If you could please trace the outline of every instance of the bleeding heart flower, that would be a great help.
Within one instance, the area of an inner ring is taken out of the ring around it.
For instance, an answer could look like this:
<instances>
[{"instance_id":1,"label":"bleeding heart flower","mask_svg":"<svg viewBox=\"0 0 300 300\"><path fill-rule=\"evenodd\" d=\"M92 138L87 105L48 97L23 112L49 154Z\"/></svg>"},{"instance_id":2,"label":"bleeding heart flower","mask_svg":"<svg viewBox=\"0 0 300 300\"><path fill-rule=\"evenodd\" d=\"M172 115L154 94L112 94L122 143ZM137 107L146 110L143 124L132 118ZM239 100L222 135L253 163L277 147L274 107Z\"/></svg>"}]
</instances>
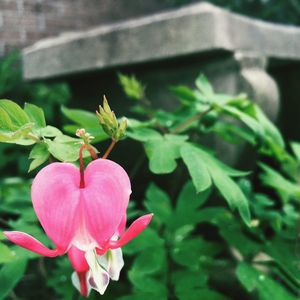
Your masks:
<instances>
[{"instance_id":1,"label":"bleeding heart flower","mask_svg":"<svg viewBox=\"0 0 300 300\"><path fill-rule=\"evenodd\" d=\"M125 231L126 221L126 214L131 188L129 177L123 168L115 162L105 159L96 159L89 164L84 172L79 172L78 168L69 163L52 163L41 170L34 179L31 193L33 206L39 220L47 235L56 246L54 250L50 249L28 234L14 231L5 233L6 237L17 245L44 256L53 257L67 253L75 272L72 276L73 283L78 288L82 295L87 296L91 288L98 290L100 294L103 294L110 280L118 280L120 272L124 264L120 247L127 243L147 227L152 218L152 214L145 215L139 218Z\"/></svg>"}]
</instances>

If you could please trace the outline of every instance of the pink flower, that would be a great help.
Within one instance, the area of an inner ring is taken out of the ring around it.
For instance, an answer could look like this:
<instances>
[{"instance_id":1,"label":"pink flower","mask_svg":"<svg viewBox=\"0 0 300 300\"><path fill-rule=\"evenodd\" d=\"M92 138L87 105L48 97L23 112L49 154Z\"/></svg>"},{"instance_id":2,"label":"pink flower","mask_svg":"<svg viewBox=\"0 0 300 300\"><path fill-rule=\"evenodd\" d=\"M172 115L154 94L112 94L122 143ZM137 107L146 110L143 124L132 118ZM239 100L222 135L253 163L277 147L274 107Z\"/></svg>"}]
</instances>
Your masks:
<instances>
[{"instance_id":1,"label":"pink flower","mask_svg":"<svg viewBox=\"0 0 300 300\"><path fill-rule=\"evenodd\" d=\"M6 237L14 243L24 248L44 256L53 257L67 253L75 272L72 276L73 283L85 297L92 288L103 294L110 280L118 280L120 271L124 264L120 247L126 244L146 228L152 218L152 214L145 215L139 218L125 231L126 221L126 214L131 188L129 177L123 168L115 162L105 159L96 159L89 164L82 175L74 165L67 163L53 163L42 169L37 175L33 182L31 195L34 209L41 224L48 236L55 245L55 249L50 249L34 238L26 233L14 231L5 233Z\"/></svg>"}]
</instances>

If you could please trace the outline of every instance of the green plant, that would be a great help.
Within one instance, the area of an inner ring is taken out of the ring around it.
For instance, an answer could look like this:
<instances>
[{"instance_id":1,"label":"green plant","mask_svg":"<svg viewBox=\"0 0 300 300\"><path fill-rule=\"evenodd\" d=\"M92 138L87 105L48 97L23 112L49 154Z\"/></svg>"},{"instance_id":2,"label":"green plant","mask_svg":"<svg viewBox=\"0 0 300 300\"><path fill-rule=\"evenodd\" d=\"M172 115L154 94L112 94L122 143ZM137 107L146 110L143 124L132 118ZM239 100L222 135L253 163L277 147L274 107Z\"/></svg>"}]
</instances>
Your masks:
<instances>
[{"instance_id":1,"label":"green plant","mask_svg":"<svg viewBox=\"0 0 300 300\"><path fill-rule=\"evenodd\" d=\"M171 112L153 108L144 87L136 78L120 74L120 80L128 97L133 99L132 117L128 118L126 137L134 145L142 144L144 151L143 156L147 156L149 169L155 178L161 178L162 174L169 174L174 190L166 189L155 183L149 183L142 201L137 201L129 207L129 219L141 214L142 210L152 211L154 215L152 226L124 248L128 273L102 297L106 299L134 300L139 299L178 299L182 300L203 299L256 299L267 300L298 299L300 287L296 239L298 232L300 190L299 186L300 144L295 142L287 144L276 127L268 119L259 107L244 95L232 96L215 93L207 79L201 74L196 80L194 89L183 86L172 87L171 91L178 99L178 107ZM104 130L100 126L96 115L82 110L63 107L62 112L72 122L64 127L69 136L57 128L47 125L42 110L36 106L27 103L23 109L11 101L0 100L0 140L6 143L31 145L31 170L41 167L49 159L77 163L79 156L80 140L74 136L77 128L84 128L96 138L90 141L98 150L101 141L118 136L114 129L123 128L110 109L104 106L99 118ZM2 181L0 208L2 227L33 232L44 242L49 245L42 236L31 207L28 194L30 183L20 179ZM43 274L45 260L6 243L1 236L0 253L1 260L0 278L9 278L16 274L15 280L0 286L0 299L9 294L25 272L26 262L38 260L42 267L37 270ZM207 147L200 142L207 134L213 134L236 146L247 143L259 159L253 165L251 172L237 170L215 156L214 150ZM49 271L47 283L57 297L70 300L75 295L64 275L70 274L71 269L64 258L56 261L55 271Z\"/></svg>"}]
</instances>

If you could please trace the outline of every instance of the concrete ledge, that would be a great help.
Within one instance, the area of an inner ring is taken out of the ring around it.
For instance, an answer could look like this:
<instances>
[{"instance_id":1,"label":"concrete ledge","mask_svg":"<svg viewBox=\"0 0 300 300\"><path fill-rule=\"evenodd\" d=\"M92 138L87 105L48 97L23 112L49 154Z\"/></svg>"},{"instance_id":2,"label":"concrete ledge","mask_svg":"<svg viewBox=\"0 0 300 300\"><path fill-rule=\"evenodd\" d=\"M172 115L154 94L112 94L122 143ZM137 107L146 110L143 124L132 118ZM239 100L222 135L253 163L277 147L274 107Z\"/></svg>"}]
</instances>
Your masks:
<instances>
[{"instance_id":1,"label":"concrete ledge","mask_svg":"<svg viewBox=\"0 0 300 300\"><path fill-rule=\"evenodd\" d=\"M41 79L109 68L122 65L126 65L159 60L221 49L234 52L238 50L252 51L266 57L300 60L300 27L278 25L252 19L234 14L207 3L200 3L182 8L128 21L98 27L87 31L64 34L58 37L40 41L23 51L24 73L25 79Z\"/></svg>"}]
</instances>

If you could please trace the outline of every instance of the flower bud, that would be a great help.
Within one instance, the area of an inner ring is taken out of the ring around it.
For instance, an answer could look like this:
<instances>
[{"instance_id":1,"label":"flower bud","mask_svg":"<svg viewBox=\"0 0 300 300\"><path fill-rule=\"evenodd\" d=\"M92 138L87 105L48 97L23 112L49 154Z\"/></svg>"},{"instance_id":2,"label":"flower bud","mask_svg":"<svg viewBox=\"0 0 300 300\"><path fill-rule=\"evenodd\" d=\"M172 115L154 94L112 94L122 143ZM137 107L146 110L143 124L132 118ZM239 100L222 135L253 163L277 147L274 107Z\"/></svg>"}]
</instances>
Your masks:
<instances>
[{"instance_id":1,"label":"flower bud","mask_svg":"<svg viewBox=\"0 0 300 300\"><path fill-rule=\"evenodd\" d=\"M103 106L99 105L99 111L96 111L97 117L102 127L106 134L110 136L114 141L119 141L125 135L127 124L127 119L125 118L120 121L116 118L115 114L111 109L105 96L103 98Z\"/></svg>"}]
</instances>

